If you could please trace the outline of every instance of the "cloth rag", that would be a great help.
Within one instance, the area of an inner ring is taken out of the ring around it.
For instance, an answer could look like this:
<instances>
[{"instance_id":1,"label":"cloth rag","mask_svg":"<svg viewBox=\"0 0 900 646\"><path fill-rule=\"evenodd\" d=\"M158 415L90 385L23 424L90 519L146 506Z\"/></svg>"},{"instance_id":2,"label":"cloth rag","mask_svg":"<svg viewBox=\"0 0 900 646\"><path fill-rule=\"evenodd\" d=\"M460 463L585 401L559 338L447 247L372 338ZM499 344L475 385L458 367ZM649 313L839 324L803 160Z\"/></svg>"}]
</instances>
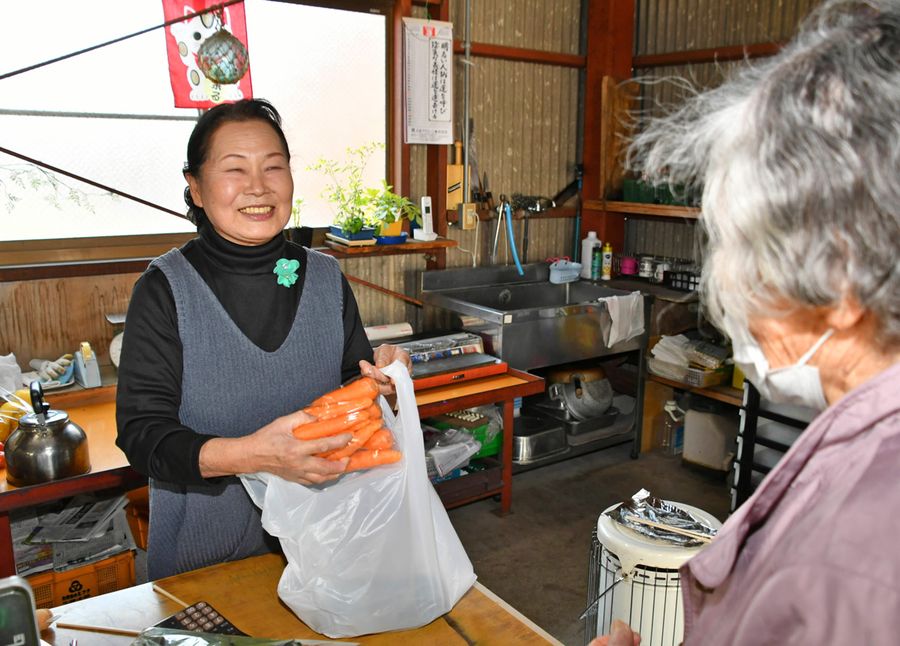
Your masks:
<instances>
[{"instance_id":1,"label":"cloth rag","mask_svg":"<svg viewBox=\"0 0 900 646\"><path fill-rule=\"evenodd\" d=\"M644 300L640 291L635 291L630 294L623 296L614 296L598 299L605 304L610 315L611 323L609 330L604 339L607 347L611 347L617 343L625 341L644 333Z\"/></svg>"}]
</instances>

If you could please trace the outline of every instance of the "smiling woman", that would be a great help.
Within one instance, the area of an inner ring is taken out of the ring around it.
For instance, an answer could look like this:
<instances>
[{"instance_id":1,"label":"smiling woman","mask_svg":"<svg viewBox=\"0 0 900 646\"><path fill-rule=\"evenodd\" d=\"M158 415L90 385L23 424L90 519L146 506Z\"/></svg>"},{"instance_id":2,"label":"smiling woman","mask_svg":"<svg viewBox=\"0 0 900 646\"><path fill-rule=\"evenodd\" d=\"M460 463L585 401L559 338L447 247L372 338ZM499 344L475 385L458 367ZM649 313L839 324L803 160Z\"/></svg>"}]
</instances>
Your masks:
<instances>
[{"instance_id":1,"label":"smiling woman","mask_svg":"<svg viewBox=\"0 0 900 646\"><path fill-rule=\"evenodd\" d=\"M257 245L268 241L284 228L290 216L293 182L289 165L290 155L286 143L270 125L263 121L253 120L210 125L205 136L216 135L209 146L199 143L196 130L189 144L189 167L198 167L184 172L189 185L190 215L195 220L205 215L220 235L231 242L243 245ZM192 161L196 148L206 148L206 153L197 163ZM241 102L234 107L256 105Z\"/></svg>"},{"instance_id":2,"label":"smiling woman","mask_svg":"<svg viewBox=\"0 0 900 646\"><path fill-rule=\"evenodd\" d=\"M200 118L189 140L185 177L189 185L184 197L197 228L197 237L155 259L136 283L129 306L118 374L116 409L119 445L134 468L151 478L148 566L150 579L277 549L277 542L262 530L259 512L235 475L265 471L302 484L323 483L342 474L347 461L325 460L315 455L345 447L350 434L309 441L295 439L293 429L313 419L300 410L327 391L360 374L374 378L385 395L393 388L379 368L409 357L399 348L384 345L374 353L365 335L354 296L335 259L288 241L281 232L290 215L292 188L289 151L278 112L267 101L252 99L213 107Z\"/></svg>"},{"instance_id":3,"label":"smiling woman","mask_svg":"<svg viewBox=\"0 0 900 646\"><path fill-rule=\"evenodd\" d=\"M173 107L164 29L154 29L144 34L0 81L0 128L5 148L181 213L183 181L177 172L184 160L183 144L197 118L197 110ZM364 12L360 2L354 11L265 0L244 1L254 93L283 106L287 123L286 136L295 151L296 196L304 199L304 217L324 227L332 213L320 198L322 178L303 170L319 156L333 156L360 142L386 140L387 22L384 14ZM191 223L69 178L54 175L0 153L0 213L4 220L3 241L12 241L132 236L191 232ZM0 32L5 46L0 75L162 24L162 3L158 0L130 2L126 12L117 0L85 0L76 4L39 0L5 6ZM369 165L373 183L385 176L384 156ZM40 39L33 29L22 29L26 25L40 25ZM353 88L354 101L347 101L347 88ZM378 11L384 12L383 2L372 0Z\"/></svg>"}]
</instances>

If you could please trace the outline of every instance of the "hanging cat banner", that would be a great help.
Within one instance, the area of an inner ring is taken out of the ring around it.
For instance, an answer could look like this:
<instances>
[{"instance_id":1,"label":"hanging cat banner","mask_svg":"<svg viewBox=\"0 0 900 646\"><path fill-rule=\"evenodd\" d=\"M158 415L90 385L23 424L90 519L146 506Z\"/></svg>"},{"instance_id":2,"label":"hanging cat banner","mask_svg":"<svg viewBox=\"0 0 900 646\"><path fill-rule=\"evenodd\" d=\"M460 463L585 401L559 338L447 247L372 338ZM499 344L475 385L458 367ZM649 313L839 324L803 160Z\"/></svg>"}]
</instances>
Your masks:
<instances>
[{"instance_id":1,"label":"hanging cat banner","mask_svg":"<svg viewBox=\"0 0 900 646\"><path fill-rule=\"evenodd\" d=\"M236 3L222 9L200 15L172 24L165 28L169 72L175 107L192 108L209 108L224 102L231 102L246 98L252 98L251 76L247 56L247 30L244 3ZM193 14L220 3L215 0L162 0L165 22ZM235 68L240 73L245 70L236 82L223 82L209 79L211 63L218 72L223 68L234 75ZM211 39L206 48L201 53L201 47Z\"/></svg>"}]
</instances>

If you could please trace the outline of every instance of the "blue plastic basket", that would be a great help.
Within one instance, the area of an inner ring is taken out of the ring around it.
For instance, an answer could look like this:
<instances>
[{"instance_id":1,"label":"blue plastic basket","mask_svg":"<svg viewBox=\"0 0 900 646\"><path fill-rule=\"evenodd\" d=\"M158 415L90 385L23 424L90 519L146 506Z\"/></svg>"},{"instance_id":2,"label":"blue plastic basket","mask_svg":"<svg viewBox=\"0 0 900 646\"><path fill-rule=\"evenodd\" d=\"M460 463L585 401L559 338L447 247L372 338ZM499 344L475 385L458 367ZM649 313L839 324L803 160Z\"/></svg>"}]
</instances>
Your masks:
<instances>
[{"instance_id":1,"label":"blue plastic basket","mask_svg":"<svg viewBox=\"0 0 900 646\"><path fill-rule=\"evenodd\" d=\"M557 284L573 282L579 279L582 264L577 262L573 262L566 259L561 259L550 263L550 274L549 279L551 283Z\"/></svg>"}]
</instances>

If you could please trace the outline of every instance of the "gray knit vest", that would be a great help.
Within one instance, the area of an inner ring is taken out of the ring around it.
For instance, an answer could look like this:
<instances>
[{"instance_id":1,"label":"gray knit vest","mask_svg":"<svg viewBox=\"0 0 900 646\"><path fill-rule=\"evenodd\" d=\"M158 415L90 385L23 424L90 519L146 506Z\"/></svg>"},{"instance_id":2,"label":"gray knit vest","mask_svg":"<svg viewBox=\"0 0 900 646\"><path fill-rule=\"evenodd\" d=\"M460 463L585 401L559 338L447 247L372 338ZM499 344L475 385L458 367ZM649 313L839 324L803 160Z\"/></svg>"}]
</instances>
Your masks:
<instances>
[{"instance_id":1,"label":"gray knit vest","mask_svg":"<svg viewBox=\"0 0 900 646\"><path fill-rule=\"evenodd\" d=\"M182 398L179 413L181 422L196 432L224 437L241 437L252 433L274 419L304 407L315 398L339 385L344 343L342 289L337 261L323 254L308 250L305 282L293 325L283 345L273 352L265 352L249 340L236 325L203 279L176 248L151 263L163 271L173 292L183 353ZM277 541L262 530L259 510L251 501L237 476L212 479L205 485L182 485L150 479L150 516L148 546L148 577L153 580L210 565L277 550Z\"/></svg>"}]
</instances>

